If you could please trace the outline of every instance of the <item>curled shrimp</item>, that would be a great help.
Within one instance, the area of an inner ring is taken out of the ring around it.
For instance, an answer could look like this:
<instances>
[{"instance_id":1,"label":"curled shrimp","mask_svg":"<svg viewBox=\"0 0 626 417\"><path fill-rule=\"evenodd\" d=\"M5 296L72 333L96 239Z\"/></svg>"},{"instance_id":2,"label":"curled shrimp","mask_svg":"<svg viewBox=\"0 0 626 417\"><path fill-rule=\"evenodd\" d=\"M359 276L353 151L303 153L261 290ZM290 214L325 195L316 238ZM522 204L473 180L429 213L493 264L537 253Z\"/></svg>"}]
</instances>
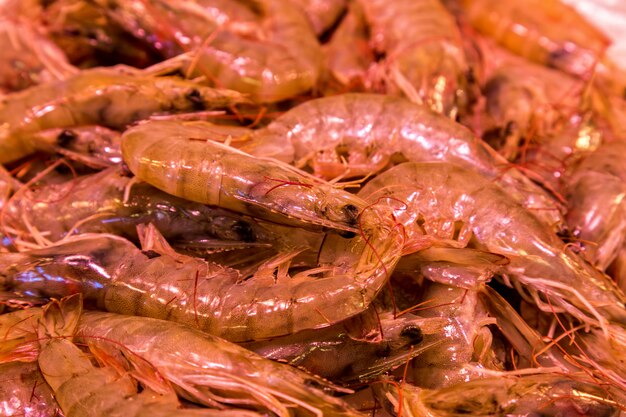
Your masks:
<instances>
[{"instance_id":1,"label":"curled shrimp","mask_svg":"<svg viewBox=\"0 0 626 417\"><path fill-rule=\"evenodd\" d=\"M612 336L622 344L626 342L624 328L626 320L625 296L615 285L610 278L590 266L563 245L562 241L553 233L547 230L537 218L511 199L504 190L475 173L447 163L404 163L389 170L370 181L361 191L363 197L380 201L386 198L403 201L406 205L406 210L396 210L396 218L409 231L417 227L427 234L443 238L455 238L464 245L473 240L481 248L507 257L510 263L504 267L505 275L522 295L533 301L543 310L549 312L566 312L584 323L602 328L606 337Z\"/></svg>"},{"instance_id":2,"label":"curled shrimp","mask_svg":"<svg viewBox=\"0 0 626 417\"><path fill-rule=\"evenodd\" d=\"M0 284L5 291L48 297L60 297L76 291L82 292L88 302L108 311L167 319L191 325L233 341L255 340L288 334L307 329L326 327L365 310L385 284L388 272L397 262L403 242L401 232L380 213L378 228L350 240L332 234L325 238L320 248L315 248L315 264L306 263L299 265L295 257L309 248L289 248L269 259L257 263L250 276L237 269L174 252L153 227L148 229L143 242L153 242L142 252L127 240L111 235L86 234L73 237L60 244L29 252L1 254L3 276ZM288 275L291 262L299 269L297 273Z\"/></svg>"},{"instance_id":3,"label":"curled shrimp","mask_svg":"<svg viewBox=\"0 0 626 417\"><path fill-rule=\"evenodd\" d=\"M410 161L446 161L476 171L504 187L514 199L530 209L536 208L535 214L551 225L562 223L557 205L552 198L465 127L406 100L394 97L370 94L345 94L331 97L312 100L298 106L278 118L267 127L254 132L249 143L240 148L246 152L256 155L273 157L303 168L310 165L316 175L329 179L341 176L365 176L378 172L392 162L393 157L398 155Z\"/></svg>"},{"instance_id":4,"label":"curled shrimp","mask_svg":"<svg viewBox=\"0 0 626 417\"><path fill-rule=\"evenodd\" d=\"M136 177L168 193L193 201L218 206L275 222L299 225L311 224L341 230L348 236L359 232L359 215L367 207L367 203L355 196L279 161L254 157L231 147L209 140L195 140L197 128L189 129L179 123L151 121L129 129L122 136L122 151L124 160ZM372 226L367 223L367 211L361 219L366 228Z\"/></svg>"},{"instance_id":5,"label":"curled shrimp","mask_svg":"<svg viewBox=\"0 0 626 417\"><path fill-rule=\"evenodd\" d=\"M460 4L471 25L480 32L491 37L497 42L516 54L545 66L556 68L585 79L590 77L596 65L602 58L609 44L609 39L571 7L558 0L535 0L502 2L498 0L459 0Z\"/></svg>"},{"instance_id":6,"label":"curled shrimp","mask_svg":"<svg viewBox=\"0 0 626 417\"><path fill-rule=\"evenodd\" d=\"M494 416L520 417L533 415L560 416L582 416L595 417L606 416L617 417L621 415L625 405L623 395L613 391L607 396L607 389L584 375L565 376L560 374L527 375L519 377L495 377L476 380L436 390L426 390L407 384L401 384L398 388L389 384L384 387L385 401L389 408L397 412L401 409L405 417L431 417Z\"/></svg>"},{"instance_id":7,"label":"curled shrimp","mask_svg":"<svg viewBox=\"0 0 626 417\"><path fill-rule=\"evenodd\" d=\"M218 87L228 88L248 94L255 102L275 102L290 98L306 92L315 86L321 67L322 56L320 46L304 13L291 3L278 0L263 0L250 3L242 2L207 1L202 2L188 1L159 0L151 2L148 8L143 2L129 1L101 1L113 17L138 36L153 39L161 45L174 45L173 48L189 52L188 59L175 58L183 65L187 74L203 75ZM167 58L175 57L181 52L175 52Z\"/></svg>"},{"instance_id":8,"label":"curled shrimp","mask_svg":"<svg viewBox=\"0 0 626 417\"><path fill-rule=\"evenodd\" d=\"M170 113L223 107L243 101L243 97L236 92L205 87L186 81L171 77L151 77L127 74L115 69L95 69L82 72L62 82L48 83L0 98L0 118L3 122L0 126L0 162L5 163L18 159L32 152L34 147L30 142L21 139L25 135L30 135L41 130L94 124L116 129L123 129L129 124L157 113Z\"/></svg>"},{"instance_id":9,"label":"curled shrimp","mask_svg":"<svg viewBox=\"0 0 626 417\"><path fill-rule=\"evenodd\" d=\"M382 0L360 0L367 20L371 27L372 39L377 51L386 54L386 71L394 89L416 103L424 104L436 112L455 118L457 114L467 112L470 100L468 96L468 68L461 41L461 37L453 17L438 0L404 0L389 2Z\"/></svg>"},{"instance_id":10,"label":"curled shrimp","mask_svg":"<svg viewBox=\"0 0 626 417\"><path fill-rule=\"evenodd\" d=\"M48 383L54 392L61 408L67 417L96 416L104 416L122 412L133 417L146 416L169 416L173 414L183 417L200 417L233 416L260 417L257 413L241 410L188 410L180 409L178 399L172 387L153 369L137 357L122 351L117 356L105 354L92 346L91 350L104 366L97 367L92 364L90 356L79 348L72 340L80 320L82 300L80 296L73 296L60 301L54 301L44 307L37 328L40 342L38 365ZM135 377L140 375L143 383L142 391L138 391L138 385Z\"/></svg>"}]
</instances>

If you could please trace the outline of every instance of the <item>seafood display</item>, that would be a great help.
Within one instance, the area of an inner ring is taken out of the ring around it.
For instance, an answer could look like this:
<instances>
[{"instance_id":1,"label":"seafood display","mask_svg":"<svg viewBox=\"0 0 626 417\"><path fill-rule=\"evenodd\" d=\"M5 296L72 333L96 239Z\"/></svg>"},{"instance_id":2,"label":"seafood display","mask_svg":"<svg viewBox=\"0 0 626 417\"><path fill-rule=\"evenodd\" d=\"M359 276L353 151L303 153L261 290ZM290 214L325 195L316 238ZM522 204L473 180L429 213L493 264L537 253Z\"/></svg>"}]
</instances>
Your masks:
<instances>
[{"instance_id":1,"label":"seafood display","mask_svg":"<svg viewBox=\"0 0 626 417\"><path fill-rule=\"evenodd\" d=\"M0 0L0 385L0 416L48 417L117 416L140 417L461 417L626 417L626 71L608 50L619 36L588 20L567 1L421 0Z\"/></svg>"}]
</instances>

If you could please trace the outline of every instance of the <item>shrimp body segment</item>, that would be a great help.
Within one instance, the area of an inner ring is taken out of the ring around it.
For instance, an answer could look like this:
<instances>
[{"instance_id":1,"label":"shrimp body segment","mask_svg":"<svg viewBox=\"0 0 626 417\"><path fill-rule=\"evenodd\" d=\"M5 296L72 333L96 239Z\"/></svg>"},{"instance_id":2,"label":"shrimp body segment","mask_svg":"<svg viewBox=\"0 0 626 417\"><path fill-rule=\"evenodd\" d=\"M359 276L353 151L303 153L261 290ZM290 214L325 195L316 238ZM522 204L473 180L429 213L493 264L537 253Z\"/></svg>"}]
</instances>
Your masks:
<instances>
[{"instance_id":1,"label":"shrimp body segment","mask_svg":"<svg viewBox=\"0 0 626 417\"><path fill-rule=\"evenodd\" d=\"M426 234L451 239L458 233L458 240L464 243L475 241L479 248L506 256L511 262L505 266L506 274L516 283L516 288L538 304L540 308L548 312L565 311L584 322L602 327L608 337L608 324L613 322L614 337L625 336L623 327L626 322L625 297L609 277L591 267L572 252L566 249L560 239L546 228L537 218L511 199L504 190L477 174L450 164L440 163L406 163L397 166L376 177L362 189L361 195L369 199L382 200L386 198L403 201L407 206L407 210L396 210L396 217L408 230L417 227L416 223L421 216L425 221L422 227Z\"/></svg>"},{"instance_id":2,"label":"shrimp body segment","mask_svg":"<svg viewBox=\"0 0 626 417\"><path fill-rule=\"evenodd\" d=\"M386 167L395 155L400 155L411 162L446 161L477 172L501 185L510 193L512 198L530 209L536 208L535 214L551 225L562 223L557 205L551 197L518 170L510 166L506 160L467 128L431 111L424 107L400 98L380 95L353 93L312 100L298 106L278 118L265 128L255 131L249 143L240 148L244 151L255 155L276 158L300 167L310 166L316 175L329 179L339 176L365 176L373 174Z\"/></svg>"},{"instance_id":3,"label":"shrimp body segment","mask_svg":"<svg viewBox=\"0 0 626 417\"><path fill-rule=\"evenodd\" d=\"M23 139L23 135L29 135L41 130L86 125L98 125L115 129L123 129L129 124L157 113L181 112L224 107L244 100L240 94L232 91L214 89L171 77L149 77L137 75L128 75L113 69L95 69L84 71L66 80L36 86L20 92L5 96L0 99L0 118L3 122L0 126L0 162L5 163L18 159L34 151L34 145Z\"/></svg>"},{"instance_id":4,"label":"shrimp body segment","mask_svg":"<svg viewBox=\"0 0 626 417\"><path fill-rule=\"evenodd\" d=\"M165 122L149 122L127 130L122 136L122 154L131 171L139 178L168 193L193 201L218 206L280 223L297 220L297 225L310 224L341 230L350 233L357 233L359 228L357 217L368 204L355 196L276 160L256 158L228 146L209 140L194 140L195 136L177 123Z\"/></svg>"}]
</instances>

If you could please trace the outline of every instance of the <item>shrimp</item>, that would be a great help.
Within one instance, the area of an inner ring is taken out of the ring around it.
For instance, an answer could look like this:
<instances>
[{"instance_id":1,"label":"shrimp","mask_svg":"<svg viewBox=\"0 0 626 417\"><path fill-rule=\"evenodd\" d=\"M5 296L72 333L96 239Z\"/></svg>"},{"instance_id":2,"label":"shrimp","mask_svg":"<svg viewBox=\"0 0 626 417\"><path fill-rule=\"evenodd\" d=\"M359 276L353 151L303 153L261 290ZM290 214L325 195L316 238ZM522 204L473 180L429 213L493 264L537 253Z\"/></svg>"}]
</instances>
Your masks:
<instances>
[{"instance_id":1,"label":"shrimp","mask_svg":"<svg viewBox=\"0 0 626 417\"><path fill-rule=\"evenodd\" d=\"M458 0L470 23L479 32L489 36L497 42L514 53L537 63L560 70L585 79L589 79L597 63L601 60L610 42L607 37L572 8L558 0L533 0L504 2L497 0Z\"/></svg>"},{"instance_id":2,"label":"shrimp","mask_svg":"<svg viewBox=\"0 0 626 417\"><path fill-rule=\"evenodd\" d=\"M367 203L355 196L279 161L267 158L257 158L211 140L196 140L195 129L187 129L185 124L153 121L129 129L123 133L122 150L124 160L136 177L168 193L193 201L217 206L279 223L299 226L314 225L340 230L346 237L358 232L360 227L370 227L368 220Z\"/></svg>"},{"instance_id":3,"label":"shrimp","mask_svg":"<svg viewBox=\"0 0 626 417\"><path fill-rule=\"evenodd\" d=\"M581 244L589 260L601 270L605 270L615 258L626 242L626 142L617 141L602 145L594 152L580 162L566 178L566 196L568 200L568 209L566 220L571 230L575 231L576 237L582 239Z\"/></svg>"},{"instance_id":4,"label":"shrimp","mask_svg":"<svg viewBox=\"0 0 626 417\"><path fill-rule=\"evenodd\" d=\"M78 73L78 69L70 64L61 49L37 31L32 24L21 18L19 22L8 20L0 15L0 45L3 45L0 55L0 93L7 93L21 90L42 83L61 80Z\"/></svg>"},{"instance_id":5,"label":"shrimp","mask_svg":"<svg viewBox=\"0 0 626 417\"><path fill-rule=\"evenodd\" d=\"M99 0L115 19L137 36L151 39L159 44L176 46L189 53L183 72L190 75L203 75L217 86L246 93L253 101L271 103L291 98L308 91L315 86L321 69L322 57L321 48L304 13L291 3L278 0L263 0L250 3L245 2L160 0L151 2L149 6L135 1L109 1ZM181 52L176 52L166 58L171 58Z\"/></svg>"},{"instance_id":6,"label":"shrimp","mask_svg":"<svg viewBox=\"0 0 626 417\"><path fill-rule=\"evenodd\" d=\"M370 333L364 340L353 336L354 328L362 318L358 316L322 330L305 331L274 339L246 344L245 347L269 359L283 361L303 368L314 374L331 380L367 382L394 368L401 366L408 360L432 350L438 350L445 339L443 329L448 321L437 318L425 318L409 314L394 319L392 312L386 311L378 315L379 322L373 337Z\"/></svg>"},{"instance_id":7,"label":"shrimp","mask_svg":"<svg viewBox=\"0 0 626 417\"><path fill-rule=\"evenodd\" d=\"M50 386L46 383L36 363L30 363L12 362L0 365L0 414L6 417L57 417L61 412Z\"/></svg>"},{"instance_id":8,"label":"shrimp","mask_svg":"<svg viewBox=\"0 0 626 417\"><path fill-rule=\"evenodd\" d=\"M326 236L319 248L314 248L315 264L299 265L294 258L309 247L289 248L260 264L248 275L230 267L174 252L154 227L148 229L143 242L157 242L141 251L127 240L112 235L85 234L66 239L64 243L33 251L0 255L2 275L0 285L5 291L56 298L75 292L82 292L89 303L107 311L167 319L191 325L233 341L256 340L294 333L301 330L325 327L364 311L385 284L388 273L398 260L403 243L401 231L384 218L381 210L378 228L351 239L342 238L337 235ZM288 274L291 261L299 269L292 277Z\"/></svg>"},{"instance_id":9,"label":"shrimp","mask_svg":"<svg viewBox=\"0 0 626 417\"><path fill-rule=\"evenodd\" d=\"M438 0L403 0L391 2L380 0L360 0L367 20L371 27L372 39L377 51L386 55L388 77L391 81L394 89L418 104L424 104L434 111L448 116L454 119L458 114L467 112L470 103L468 74L469 70L464 53L460 35L453 17Z\"/></svg>"},{"instance_id":10,"label":"shrimp","mask_svg":"<svg viewBox=\"0 0 626 417\"><path fill-rule=\"evenodd\" d=\"M328 179L340 176L365 176L375 173L390 164L396 155L412 162L442 160L476 171L504 187L514 200L523 204L550 225L562 224L557 202L515 168L508 166L508 162L466 128L430 111L423 107L400 98L369 94L345 94L306 102L279 117L267 127L254 132L249 143L239 149L254 155L271 157L294 164L299 167L311 166L315 174Z\"/></svg>"},{"instance_id":11,"label":"shrimp","mask_svg":"<svg viewBox=\"0 0 626 417\"><path fill-rule=\"evenodd\" d=\"M609 277L591 267L569 249L533 215L511 199L509 195L501 188L475 173L446 163L405 163L395 167L371 180L360 192L361 196L371 201L381 201L386 198L403 201L406 206L401 210L395 210L396 219L408 230L415 228L423 230L426 234L449 239L456 237L461 244L468 244L470 240L482 249L506 256L511 262L504 267L505 279L526 297L536 303L540 309L549 312L566 312L587 325L601 327L606 337L612 335L621 345L626 344L626 309L625 304L626 298Z\"/></svg>"},{"instance_id":12,"label":"shrimp","mask_svg":"<svg viewBox=\"0 0 626 417\"><path fill-rule=\"evenodd\" d=\"M151 77L125 74L115 69L95 69L82 72L64 81L36 86L26 90L0 98L0 120L4 121L0 127L0 163L6 163L18 159L34 151L33 143L21 140L24 135L30 135L41 130L95 124L114 129L123 129L129 124L157 113L168 113L224 107L244 101L243 97L238 93L226 90L218 90L201 86L191 82L169 77Z\"/></svg>"},{"instance_id":13,"label":"shrimp","mask_svg":"<svg viewBox=\"0 0 626 417\"><path fill-rule=\"evenodd\" d=\"M213 238L218 246L220 241L240 242L243 246L250 246L256 243L278 244L288 240L305 242L308 238L305 231L297 231L284 228L279 232L277 226L263 225L260 221L226 210L188 201L165 193L145 183L133 184L130 176L120 168L113 167L98 173L73 179L66 183L45 185L29 192L21 198L13 198L3 212L3 220L5 224L22 233L19 239L24 239L35 230L45 235L48 241L55 242L70 234L90 233L111 233L137 241L138 237L136 228L138 224L152 223L171 241L181 241L202 238Z\"/></svg>"},{"instance_id":14,"label":"shrimp","mask_svg":"<svg viewBox=\"0 0 626 417\"><path fill-rule=\"evenodd\" d=\"M440 417L475 416L521 417L534 415L553 416L620 417L626 405L622 393L612 391L607 395L609 390L583 375L540 374L517 377L502 377L486 378L435 390L425 390L403 383L399 388L389 385L385 386L385 404L396 412L401 409L404 417Z\"/></svg>"},{"instance_id":15,"label":"shrimp","mask_svg":"<svg viewBox=\"0 0 626 417\"><path fill-rule=\"evenodd\" d=\"M363 415L347 406L343 401L328 394L321 389L349 392L312 375L287 365L265 359L250 351L219 338L178 324L155 319L85 311L80 315L76 295L47 307L48 313L43 313L42 308L31 308L30 315L41 325L30 330L31 338L43 346L22 347L51 370L49 382L53 389L61 381L71 376L71 371L80 379L78 369L100 374L99 381L113 370L107 367L93 369L89 361L80 361L72 368L64 369L64 361L60 358L55 360L41 351L52 344L64 345L75 360L79 354L69 339L69 326L77 326L72 336L75 344L85 344L101 359L125 358L124 371L130 364L133 368L120 378L136 377L145 389L166 388L168 383L176 387L177 392L187 399L214 408L220 408L218 415L256 415L229 413L228 407L232 405L272 412L280 417L291 416L290 408L302 415L357 417ZM66 337L50 338L51 330L39 337L36 330L54 325L53 318L66 329L59 329ZM56 395L63 408L63 400L77 401L82 394L79 390L73 397L62 400ZM177 414L192 410L175 410ZM70 387L69 383L65 390L71 394ZM17 317L8 321L19 321ZM117 402L119 398L107 400Z\"/></svg>"},{"instance_id":16,"label":"shrimp","mask_svg":"<svg viewBox=\"0 0 626 417\"><path fill-rule=\"evenodd\" d=\"M38 329L40 344L38 359L39 368L52 389L61 408L67 417L123 415L134 416L159 416L204 417L230 416L261 417L257 413L241 410L188 410L180 409L176 394L171 386L153 369L132 355L124 356L124 350L117 356L100 352L92 346L91 350L105 366L97 367L92 364L91 358L72 341L80 319L82 301L80 296L73 296L59 302L54 301L43 308ZM144 384L140 393L134 375L139 374Z\"/></svg>"},{"instance_id":17,"label":"shrimp","mask_svg":"<svg viewBox=\"0 0 626 417\"><path fill-rule=\"evenodd\" d=\"M570 123L570 119L584 113L581 96L585 87L582 81L557 71L530 63L517 58L501 66L491 75L484 88L487 116L493 121L483 134L488 143L501 142L501 146L494 146L511 162L517 158L523 141L529 142L538 136L540 143L542 138L557 132L565 125Z\"/></svg>"}]
</instances>

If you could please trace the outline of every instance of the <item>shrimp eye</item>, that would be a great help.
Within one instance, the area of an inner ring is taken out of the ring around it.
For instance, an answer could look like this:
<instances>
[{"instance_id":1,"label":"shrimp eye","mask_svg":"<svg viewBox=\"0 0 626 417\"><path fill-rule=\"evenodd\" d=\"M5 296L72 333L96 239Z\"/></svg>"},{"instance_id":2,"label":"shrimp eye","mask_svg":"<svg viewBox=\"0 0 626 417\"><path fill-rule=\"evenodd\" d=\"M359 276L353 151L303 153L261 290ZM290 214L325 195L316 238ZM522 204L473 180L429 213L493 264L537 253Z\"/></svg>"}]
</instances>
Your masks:
<instances>
[{"instance_id":1,"label":"shrimp eye","mask_svg":"<svg viewBox=\"0 0 626 417\"><path fill-rule=\"evenodd\" d=\"M347 223L353 226L357 224L357 221L359 213L359 209L355 206L351 204L344 205L341 210L344 214L346 218Z\"/></svg>"},{"instance_id":2,"label":"shrimp eye","mask_svg":"<svg viewBox=\"0 0 626 417\"><path fill-rule=\"evenodd\" d=\"M420 328L414 325L411 325L404 328L400 333L401 336L407 338L410 342L411 346L420 343L423 339L423 334Z\"/></svg>"},{"instance_id":3,"label":"shrimp eye","mask_svg":"<svg viewBox=\"0 0 626 417\"><path fill-rule=\"evenodd\" d=\"M194 110L199 111L206 110L206 106L198 89L193 89L188 93L186 95L187 100L191 103Z\"/></svg>"},{"instance_id":4,"label":"shrimp eye","mask_svg":"<svg viewBox=\"0 0 626 417\"><path fill-rule=\"evenodd\" d=\"M236 221L232 226L232 231L236 233L243 242L256 242L256 237L252 228L250 224L246 222L242 221Z\"/></svg>"},{"instance_id":5,"label":"shrimp eye","mask_svg":"<svg viewBox=\"0 0 626 417\"><path fill-rule=\"evenodd\" d=\"M142 251L142 253L150 259L156 258L161 256L160 254L152 250L151 250Z\"/></svg>"},{"instance_id":6,"label":"shrimp eye","mask_svg":"<svg viewBox=\"0 0 626 417\"><path fill-rule=\"evenodd\" d=\"M63 130L57 137L57 144L62 147L66 147L77 139L77 137L76 133L75 133L70 130Z\"/></svg>"}]
</instances>

